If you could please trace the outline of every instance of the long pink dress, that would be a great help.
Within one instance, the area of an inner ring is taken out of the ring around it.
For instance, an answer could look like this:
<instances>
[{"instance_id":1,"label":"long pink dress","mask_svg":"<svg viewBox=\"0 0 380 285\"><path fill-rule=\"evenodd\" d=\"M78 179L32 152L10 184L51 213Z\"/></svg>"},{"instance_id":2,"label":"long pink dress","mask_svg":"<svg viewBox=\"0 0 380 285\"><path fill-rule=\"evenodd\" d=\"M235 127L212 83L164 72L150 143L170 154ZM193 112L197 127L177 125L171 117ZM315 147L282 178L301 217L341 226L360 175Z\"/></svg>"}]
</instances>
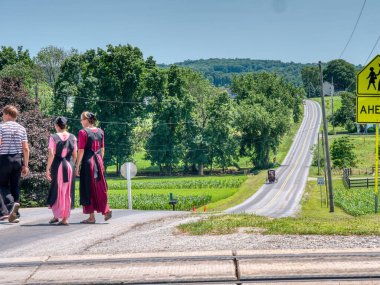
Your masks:
<instances>
[{"instance_id":1,"label":"long pink dress","mask_svg":"<svg viewBox=\"0 0 380 285\"><path fill-rule=\"evenodd\" d=\"M63 175L63 169L61 162L58 168L57 179L58 188L57 191L57 197L53 205L49 206L52 210L54 217L61 219L70 217L71 205L71 185L73 177L73 169L70 163L68 163L67 173L68 175L68 182L64 182ZM51 135L50 137L48 149L53 150L54 155L56 152L56 143ZM56 133L62 141L66 141L70 137L70 133ZM64 157L67 155L67 148L63 148L61 156ZM75 135L74 138L74 149L73 151L77 152L77 145Z\"/></svg>"}]
</instances>

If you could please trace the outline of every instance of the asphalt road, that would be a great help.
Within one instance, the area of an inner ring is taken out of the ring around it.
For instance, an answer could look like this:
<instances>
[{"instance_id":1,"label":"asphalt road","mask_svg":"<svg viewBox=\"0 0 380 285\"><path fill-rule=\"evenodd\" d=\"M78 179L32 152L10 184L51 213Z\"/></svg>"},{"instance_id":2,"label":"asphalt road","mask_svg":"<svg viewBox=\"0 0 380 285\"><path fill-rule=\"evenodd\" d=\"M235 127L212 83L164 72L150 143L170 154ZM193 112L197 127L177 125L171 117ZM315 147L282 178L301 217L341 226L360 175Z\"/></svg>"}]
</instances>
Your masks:
<instances>
[{"instance_id":1,"label":"asphalt road","mask_svg":"<svg viewBox=\"0 0 380 285\"><path fill-rule=\"evenodd\" d=\"M226 213L252 213L263 216L276 217L283 217L292 216L298 211L300 203L305 187L312 158L314 145L317 143L317 136L321 121L322 115L321 109L318 103L312 101L306 100L304 111L304 118L290 150L282 164L276 171L277 182L271 184L267 183L260 188L254 195L241 204L227 210Z\"/></svg>"},{"instance_id":2,"label":"asphalt road","mask_svg":"<svg viewBox=\"0 0 380 285\"><path fill-rule=\"evenodd\" d=\"M72 211L69 226L55 225L49 225L48 222L52 215L51 210L44 208L37 208L25 209L21 208L20 212L22 216L19 224L11 224L6 221L0 222L0 251L2 257L40 256L43 255L68 255L87 254L92 248L127 232L137 226L157 220L164 219L174 216L183 216L184 221L189 214L185 212L163 211L144 211L122 210L113 210L113 218L105 223L102 215L96 214L97 223L92 225L80 224L79 222L88 216L83 214L81 209L76 209Z\"/></svg>"}]
</instances>

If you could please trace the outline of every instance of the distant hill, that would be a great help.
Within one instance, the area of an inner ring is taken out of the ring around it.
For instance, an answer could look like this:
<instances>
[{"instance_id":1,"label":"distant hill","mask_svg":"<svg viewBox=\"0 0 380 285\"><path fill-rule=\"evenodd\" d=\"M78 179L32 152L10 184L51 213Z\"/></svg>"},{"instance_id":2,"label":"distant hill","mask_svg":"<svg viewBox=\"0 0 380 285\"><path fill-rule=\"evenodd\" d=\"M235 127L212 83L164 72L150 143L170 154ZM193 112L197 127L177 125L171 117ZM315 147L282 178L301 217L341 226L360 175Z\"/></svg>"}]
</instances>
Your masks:
<instances>
[{"instance_id":1,"label":"distant hill","mask_svg":"<svg viewBox=\"0 0 380 285\"><path fill-rule=\"evenodd\" d=\"M312 65L310 64L304 64L291 62L289 63L285 63L278 60L263 60L241 59L216 59L187 60L183 62L175 63L176 65L191 68L204 74L204 76L210 80L215 86L230 86L233 75L250 72L259 72L261 71L274 72L280 75L297 86L302 86L301 69L305 66ZM160 67L167 67L171 65L160 64Z\"/></svg>"}]
</instances>

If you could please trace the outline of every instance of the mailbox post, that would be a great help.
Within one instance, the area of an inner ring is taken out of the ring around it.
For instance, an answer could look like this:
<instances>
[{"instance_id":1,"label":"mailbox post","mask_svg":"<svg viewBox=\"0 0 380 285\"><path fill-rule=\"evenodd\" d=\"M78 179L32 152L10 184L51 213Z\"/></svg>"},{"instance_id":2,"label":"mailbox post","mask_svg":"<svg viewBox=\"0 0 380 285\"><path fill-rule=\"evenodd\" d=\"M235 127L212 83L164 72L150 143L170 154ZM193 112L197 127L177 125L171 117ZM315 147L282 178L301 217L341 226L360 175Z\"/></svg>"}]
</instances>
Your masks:
<instances>
[{"instance_id":1,"label":"mailbox post","mask_svg":"<svg viewBox=\"0 0 380 285\"><path fill-rule=\"evenodd\" d=\"M178 202L176 198L175 200L173 197L173 195L174 194L170 193L169 198L169 204L172 205L173 209L174 212L175 210L175 206L177 203Z\"/></svg>"}]
</instances>

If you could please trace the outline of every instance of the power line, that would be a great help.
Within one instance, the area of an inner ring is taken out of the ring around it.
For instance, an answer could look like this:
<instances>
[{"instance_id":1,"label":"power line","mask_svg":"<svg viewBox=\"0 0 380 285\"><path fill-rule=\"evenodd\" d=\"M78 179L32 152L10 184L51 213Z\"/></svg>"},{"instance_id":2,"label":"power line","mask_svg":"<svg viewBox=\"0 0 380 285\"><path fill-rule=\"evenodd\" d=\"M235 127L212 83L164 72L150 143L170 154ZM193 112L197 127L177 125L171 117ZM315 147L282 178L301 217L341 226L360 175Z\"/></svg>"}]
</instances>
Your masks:
<instances>
[{"instance_id":1,"label":"power line","mask_svg":"<svg viewBox=\"0 0 380 285\"><path fill-rule=\"evenodd\" d=\"M99 120L97 121L101 124L118 125L138 126L141 125L139 126L151 125L150 124L140 124L124 122L114 121L105 121ZM177 125L190 124L194 124L197 122L195 121L183 121L185 122L180 122L162 123L154 123L154 122L151 124L153 126L158 125ZM66 117L67 119L75 121L81 121L80 119L76 118ZM58 115L53 115L53 117L58 117Z\"/></svg>"},{"instance_id":2,"label":"power line","mask_svg":"<svg viewBox=\"0 0 380 285\"><path fill-rule=\"evenodd\" d=\"M120 101L112 100L98 99L86 97L77 96L73 96L74 101L77 98L85 100L89 100L99 102L109 103L126 104L140 104L147 105L147 101L142 102L136 101Z\"/></svg>"},{"instance_id":3,"label":"power line","mask_svg":"<svg viewBox=\"0 0 380 285\"><path fill-rule=\"evenodd\" d=\"M350 42L357 27L358 23L360 19L364 8L366 3L366 0L364 0L363 3L362 7L356 22L351 34L346 44L339 57L340 58L341 58Z\"/></svg>"},{"instance_id":4,"label":"power line","mask_svg":"<svg viewBox=\"0 0 380 285\"><path fill-rule=\"evenodd\" d=\"M380 39L380 33L370 53L366 60L364 65L367 63L372 54L378 43Z\"/></svg>"}]
</instances>

